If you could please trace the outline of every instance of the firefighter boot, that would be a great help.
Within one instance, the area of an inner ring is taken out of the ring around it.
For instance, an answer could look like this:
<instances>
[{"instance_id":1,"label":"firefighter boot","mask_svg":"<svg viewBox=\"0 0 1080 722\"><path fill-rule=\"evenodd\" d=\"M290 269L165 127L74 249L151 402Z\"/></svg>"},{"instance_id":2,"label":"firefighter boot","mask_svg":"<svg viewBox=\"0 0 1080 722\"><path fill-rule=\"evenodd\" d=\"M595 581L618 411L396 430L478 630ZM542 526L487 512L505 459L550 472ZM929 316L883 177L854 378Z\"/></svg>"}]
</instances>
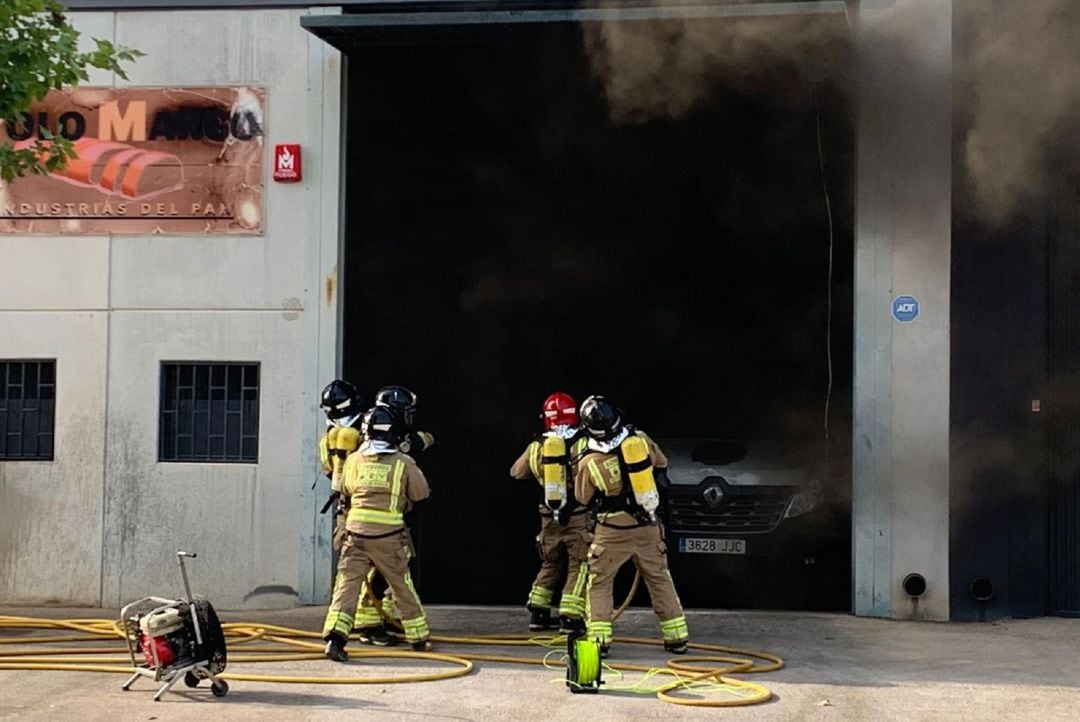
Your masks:
<instances>
[{"instance_id":1,"label":"firefighter boot","mask_svg":"<svg viewBox=\"0 0 1080 722\"><path fill-rule=\"evenodd\" d=\"M688 639L681 639L683 640L669 641L664 641L664 650L679 655L685 654L688 650Z\"/></svg>"},{"instance_id":2,"label":"firefighter boot","mask_svg":"<svg viewBox=\"0 0 1080 722\"><path fill-rule=\"evenodd\" d=\"M346 639L337 634L333 633L327 636L327 644L325 650L326 657L337 662L346 662L348 659L348 654L345 649Z\"/></svg>"},{"instance_id":3,"label":"firefighter boot","mask_svg":"<svg viewBox=\"0 0 1080 722\"><path fill-rule=\"evenodd\" d=\"M576 633L585 634L586 630L585 620L573 618L566 616L559 616L559 633L569 635Z\"/></svg>"},{"instance_id":4,"label":"firefighter boot","mask_svg":"<svg viewBox=\"0 0 1080 722\"><path fill-rule=\"evenodd\" d=\"M534 632L552 629L558 627L558 621L552 619L550 610L545 608L530 608L529 630Z\"/></svg>"},{"instance_id":5,"label":"firefighter boot","mask_svg":"<svg viewBox=\"0 0 1080 722\"><path fill-rule=\"evenodd\" d=\"M433 648L432 643L428 640L413 642L411 645L412 650L418 652L430 652Z\"/></svg>"},{"instance_id":6,"label":"firefighter boot","mask_svg":"<svg viewBox=\"0 0 1080 722\"><path fill-rule=\"evenodd\" d=\"M364 644L382 647L386 647L395 646L398 641L397 637L389 634L385 626L381 625L364 628L359 631L359 641Z\"/></svg>"}]
</instances>

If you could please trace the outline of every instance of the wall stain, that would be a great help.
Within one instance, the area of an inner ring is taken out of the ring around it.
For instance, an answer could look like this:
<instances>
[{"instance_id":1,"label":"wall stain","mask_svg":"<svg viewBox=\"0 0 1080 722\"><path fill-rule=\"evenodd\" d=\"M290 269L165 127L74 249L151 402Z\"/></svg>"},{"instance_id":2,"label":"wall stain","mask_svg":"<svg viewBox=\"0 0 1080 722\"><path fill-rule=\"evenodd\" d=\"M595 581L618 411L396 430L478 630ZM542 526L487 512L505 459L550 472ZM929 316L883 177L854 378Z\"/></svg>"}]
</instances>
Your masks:
<instances>
[{"instance_id":1,"label":"wall stain","mask_svg":"<svg viewBox=\"0 0 1080 722\"><path fill-rule=\"evenodd\" d=\"M291 297L282 301L283 316L284 320L289 321L298 320L303 309L303 305L299 298Z\"/></svg>"},{"instance_id":2,"label":"wall stain","mask_svg":"<svg viewBox=\"0 0 1080 722\"><path fill-rule=\"evenodd\" d=\"M331 307L333 303L337 276L337 267L336 264L334 268L326 278L325 285L325 295L327 307Z\"/></svg>"}]
</instances>

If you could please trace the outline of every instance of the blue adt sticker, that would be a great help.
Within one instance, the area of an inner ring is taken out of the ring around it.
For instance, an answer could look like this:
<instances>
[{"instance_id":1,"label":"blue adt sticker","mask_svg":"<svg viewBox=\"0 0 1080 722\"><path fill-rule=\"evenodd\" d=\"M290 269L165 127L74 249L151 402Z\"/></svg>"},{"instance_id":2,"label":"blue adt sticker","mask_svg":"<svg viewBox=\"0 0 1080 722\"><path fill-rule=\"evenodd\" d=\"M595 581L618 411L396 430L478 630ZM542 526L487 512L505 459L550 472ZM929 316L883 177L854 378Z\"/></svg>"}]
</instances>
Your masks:
<instances>
[{"instance_id":1,"label":"blue adt sticker","mask_svg":"<svg viewBox=\"0 0 1080 722\"><path fill-rule=\"evenodd\" d=\"M920 312L920 306L919 302L915 297L908 295L903 295L895 298L892 304L892 314L897 321L904 323L908 323L914 321L918 316Z\"/></svg>"}]
</instances>

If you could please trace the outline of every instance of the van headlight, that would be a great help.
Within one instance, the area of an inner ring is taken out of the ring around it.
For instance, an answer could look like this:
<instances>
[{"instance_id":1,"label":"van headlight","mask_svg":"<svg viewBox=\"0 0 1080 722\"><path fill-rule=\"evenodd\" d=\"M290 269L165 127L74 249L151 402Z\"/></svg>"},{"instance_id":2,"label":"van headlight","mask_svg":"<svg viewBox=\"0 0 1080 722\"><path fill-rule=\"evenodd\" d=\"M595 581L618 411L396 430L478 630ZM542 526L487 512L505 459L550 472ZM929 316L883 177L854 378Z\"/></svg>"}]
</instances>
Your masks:
<instances>
[{"instance_id":1,"label":"van headlight","mask_svg":"<svg viewBox=\"0 0 1080 722\"><path fill-rule=\"evenodd\" d=\"M809 513L821 503L822 499L822 487L820 481L816 479L810 479L800 491L793 496L785 513L785 518L794 518Z\"/></svg>"}]
</instances>

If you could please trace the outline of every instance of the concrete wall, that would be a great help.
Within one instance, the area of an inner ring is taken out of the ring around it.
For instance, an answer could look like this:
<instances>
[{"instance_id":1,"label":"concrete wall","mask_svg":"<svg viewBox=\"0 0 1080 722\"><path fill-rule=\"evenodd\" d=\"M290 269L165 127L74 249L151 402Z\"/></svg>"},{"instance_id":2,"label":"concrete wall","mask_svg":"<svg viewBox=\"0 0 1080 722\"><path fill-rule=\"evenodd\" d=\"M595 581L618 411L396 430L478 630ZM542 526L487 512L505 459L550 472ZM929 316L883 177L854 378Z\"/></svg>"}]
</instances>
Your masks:
<instances>
[{"instance_id":1,"label":"concrete wall","mask_svg":"<svg viewBox=\"0 0 1080 722\"><path fill-rule=\"evenodd\" d=\"M179 587L172 553L180 546L200 553L191 578L222 607L274 607L321 598L329 581L317 588L316 555L328 560L324 533L317 532L312 441L317 429L317 396L311 391L334 374L334 356L318 350L336 348L337 302L336 285L340 56L299 27L302 10L242 11L82 13L71 17L82 32L139 48L148 54L130 68L128 81L99 73L87 85L145 86L254 85L266 88L264 167L264 235L256 237L12 237L0 239L0 358L53 357L58 359L56 461L0 464L0 602L56 600L112 606L148 593L172 593ZM159 363L164 360L245 361L261 363L259 463L253 464L157 463ZM297 141L303 145L305 182L275 185L270 176L272 144Z\"/></svg>"},{"instance_id":2,"label":"concrete wall","mask_svg":"<svg viewBox=\"0 0 1080 722\"><path fill-rule=\"evenodd\" d=\"M105 411L107 313L102 309L105 296L67 299L74 310L41 310L18 309L2 276L10 271L0 269L0 356L7 358L56 358L56 424L53 462L0 462L0 600L7 602L37 601L93 604L98 601L102 553L102 509L105 448ZM85 268L104 271L105 260L103 239L81 239L98 248L98 253L74 253L77 258L96 261ZM0 257L23 263L28 254L19 253L12 238L0 241ZM60 243L59 252L68 244Z\"/></svg>"},{"instance_id":3,"label":"concrete wall","mask_svg":"<svg viewBox=\"0 0 1080 722\"><path fill-rule=\"evenodd\" d=\"M854 611L862 615L948 620L949 613L949 423L951 179L952 8L950 0L862 0L858 17L859 85L856 227L856 279L853 530L854 560ZM892 318L891 300L898 295L913 295L921 302L921 314L913 323L901 324ZM908 573L922 574L927 580L927 593L919 600L908 598L900 584Z\"/></svg>"}]
</instances>

